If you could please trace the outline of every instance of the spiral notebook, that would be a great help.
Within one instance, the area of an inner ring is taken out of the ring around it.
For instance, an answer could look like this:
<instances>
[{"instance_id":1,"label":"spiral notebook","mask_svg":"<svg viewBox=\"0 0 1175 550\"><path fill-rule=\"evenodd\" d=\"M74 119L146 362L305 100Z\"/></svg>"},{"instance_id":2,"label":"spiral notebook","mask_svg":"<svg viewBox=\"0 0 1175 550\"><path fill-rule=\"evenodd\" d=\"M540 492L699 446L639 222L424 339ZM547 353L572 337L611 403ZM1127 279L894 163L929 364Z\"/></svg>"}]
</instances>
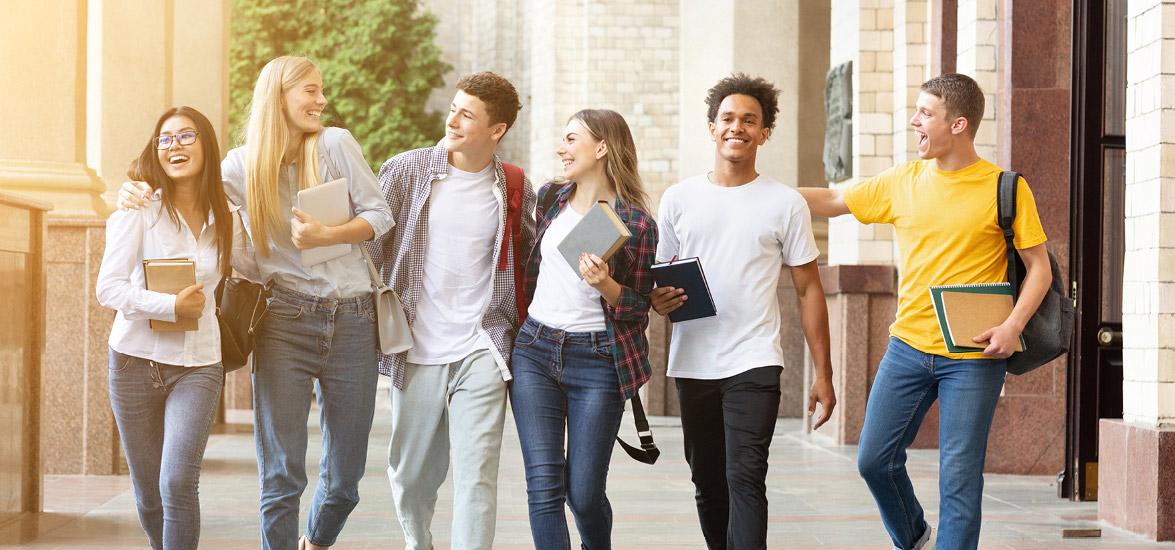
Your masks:
<instances>
[{"instance_id":1,"label":"spiral notebook","mask_svg":"<svg viewBox=\"0 0 1175 550\"><path fill-rule=\"evenodd\" d=\"M939 325L949 352L956 353L972 353L986 349L986 344L974 342L973 338L992 328L1001 324L1009 317L1014 305L1013 290L1008 282L989 283L931 286L929 290ZM1022 335L1015 351L1023 351L1026 346Z\"/></svg>"}]
</instances>

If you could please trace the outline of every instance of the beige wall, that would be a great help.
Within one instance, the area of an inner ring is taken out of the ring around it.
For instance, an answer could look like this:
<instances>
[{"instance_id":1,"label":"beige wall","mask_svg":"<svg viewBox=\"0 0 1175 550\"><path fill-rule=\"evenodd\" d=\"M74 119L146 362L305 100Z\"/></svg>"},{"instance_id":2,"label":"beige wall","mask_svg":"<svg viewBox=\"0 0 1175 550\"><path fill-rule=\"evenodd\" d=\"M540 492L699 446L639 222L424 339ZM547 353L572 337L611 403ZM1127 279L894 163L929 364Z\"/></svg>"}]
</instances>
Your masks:
<instances>
[{"instance_id":1,"label":"beige wall","mask_svg":"<svg viewBox=\"0 0 1175 550\"><path fill-rule=\"evenodd\" d=\"M1175 166L1169 160L1175 153L1175 85L1170 75L1175 74L1175 65L1164 58L1175 35L1175 6L1153 0L1131 0L1128 9L1128 77L1126 136L1127 161L1126 178L1126 237L1123 330L1123 421L1156 426L1175 426L1175 184Z\"/></svg>"}]
</instances>

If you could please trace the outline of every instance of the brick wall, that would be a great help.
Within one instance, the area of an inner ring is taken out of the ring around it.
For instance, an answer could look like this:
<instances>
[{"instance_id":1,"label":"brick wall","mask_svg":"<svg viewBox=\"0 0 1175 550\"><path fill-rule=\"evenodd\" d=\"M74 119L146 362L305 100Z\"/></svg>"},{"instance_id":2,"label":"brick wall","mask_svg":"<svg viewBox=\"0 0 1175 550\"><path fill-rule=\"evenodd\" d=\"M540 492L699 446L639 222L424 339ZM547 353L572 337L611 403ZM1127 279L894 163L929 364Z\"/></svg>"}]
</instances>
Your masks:
<instances>
[{"instance_id":1,"label":"brick wall","mask_svg":"<svg viewBox=\"0 0 1175 550\"><path fill-rule=\"evenodd\" d=\"M1156 425L1175 425L1175 187L1172 183L1175 171L1175 91L1175 6L1175 2L1152 0L1131 0L1128 6L1128 78L1126 137L1127 157L1126 180L1126 240L1123 326L1124 380L1123 385L1124 421Z\"/></svg>"}]
</instances>

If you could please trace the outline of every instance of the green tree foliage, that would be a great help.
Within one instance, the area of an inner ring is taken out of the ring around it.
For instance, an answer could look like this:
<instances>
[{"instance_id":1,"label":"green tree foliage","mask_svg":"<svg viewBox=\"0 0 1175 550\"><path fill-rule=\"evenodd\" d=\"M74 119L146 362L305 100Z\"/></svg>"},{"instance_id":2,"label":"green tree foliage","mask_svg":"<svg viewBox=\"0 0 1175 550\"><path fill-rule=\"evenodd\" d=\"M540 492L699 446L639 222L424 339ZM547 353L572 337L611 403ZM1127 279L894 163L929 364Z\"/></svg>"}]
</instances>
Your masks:
<instances>
[{"instance_id":1,"label":"green tree foliage","mask_svg":"<svg viewBox=\"0 0 1175 550\"><path fill-rule=\"evenodd\" d=\"M434 44L436 17L418 7L418 0L232 0L230 55L230 120L235 144L242 143L253 87L261 68L270 60L281 55L302 55L314 60L322 72L328 103L322 119L325 125L347 128L363 146L365 156L376 170L388 157L408 149L435 144L443 134L443 113L424 111L430 92L443 84L443 75L452 68L441 59L441 50Z\"/></svg>"}]
</instances>

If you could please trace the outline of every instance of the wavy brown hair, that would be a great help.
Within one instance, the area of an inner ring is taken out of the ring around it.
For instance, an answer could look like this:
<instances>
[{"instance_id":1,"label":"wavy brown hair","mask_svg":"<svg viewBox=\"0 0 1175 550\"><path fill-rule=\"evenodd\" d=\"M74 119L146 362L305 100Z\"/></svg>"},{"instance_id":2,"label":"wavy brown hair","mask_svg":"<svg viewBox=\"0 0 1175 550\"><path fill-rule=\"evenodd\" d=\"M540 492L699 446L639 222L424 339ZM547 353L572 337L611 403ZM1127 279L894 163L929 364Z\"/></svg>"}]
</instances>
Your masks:
<instances>
[{"instance_id":1,"label":"wavy brown hair","mask_svg":"<svg viewBox=\"0 0 1175 550\"><path fill-rule=\"evenodd\" d=\"M568 120L578 120L588 131L595 140L604 142L607 147L607 152L602 160L605 164L605 174L618 196L626 202L636 205L649 212L649 198L644 190L638 167L636 147L630 130L624 118L617 112L605 109L586 109L578 112Z\"/></svg>"},{"instance_id":2,"label":"wavy brown hair","mask_svg":"<svg viewBox=\"0 0 1175 550\"><path fill-rule=\"evenodd\" d=\"M194 124L204 155L204 161L200 173L200 181L197 192L197 206L202 217L207 220L210 211L215 220L216 241L221 271L227 276L230 272L233 229L234 225L229 211L227 197L223 188L220 163L221 157L218 142L212 125L204 115L192 107L180 106L165 111L158 119L151 137L140 154L131 164L126 174L131 180L147 182L153 190L162 189L162 203L168 215L177 226L182 224L173 200L175 184L160 164L155 139L159 134L164 123L172 117L181 116L189 118Z\"/></svg>"}]
</instances>

